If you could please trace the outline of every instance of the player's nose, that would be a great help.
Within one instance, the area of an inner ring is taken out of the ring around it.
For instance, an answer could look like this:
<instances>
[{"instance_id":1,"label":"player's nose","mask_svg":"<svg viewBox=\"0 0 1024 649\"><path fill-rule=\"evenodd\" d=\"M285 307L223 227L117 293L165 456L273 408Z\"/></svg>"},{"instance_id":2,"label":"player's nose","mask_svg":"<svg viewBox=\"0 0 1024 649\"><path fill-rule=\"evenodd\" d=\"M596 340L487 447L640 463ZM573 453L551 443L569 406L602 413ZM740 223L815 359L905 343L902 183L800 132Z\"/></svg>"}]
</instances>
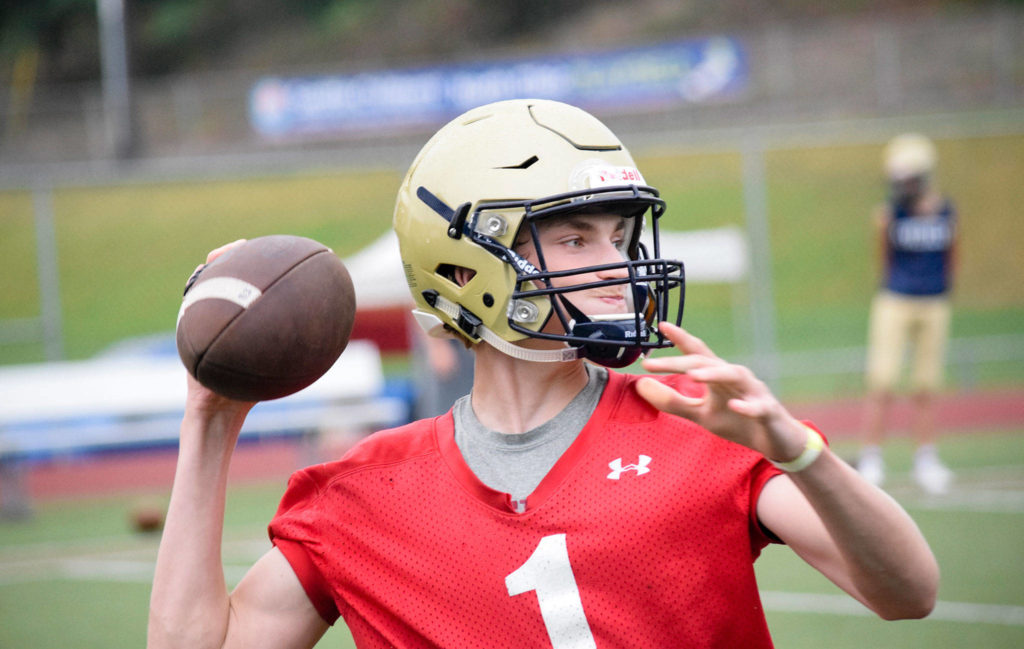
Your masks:
<instances>
[{"instance_id":1,"label":"player's nose","mask_svg":"<svg viewBox=\"0 0 1024 649\"><path fill-rule=\"evenodd\" d=\"M628 271L622 264L626 257L620 246L612 242L608 242L600 247L594 265L605 266L614 265L597 272L603 278L618 278L628 276Z\"/></svg>"}]
</instances>

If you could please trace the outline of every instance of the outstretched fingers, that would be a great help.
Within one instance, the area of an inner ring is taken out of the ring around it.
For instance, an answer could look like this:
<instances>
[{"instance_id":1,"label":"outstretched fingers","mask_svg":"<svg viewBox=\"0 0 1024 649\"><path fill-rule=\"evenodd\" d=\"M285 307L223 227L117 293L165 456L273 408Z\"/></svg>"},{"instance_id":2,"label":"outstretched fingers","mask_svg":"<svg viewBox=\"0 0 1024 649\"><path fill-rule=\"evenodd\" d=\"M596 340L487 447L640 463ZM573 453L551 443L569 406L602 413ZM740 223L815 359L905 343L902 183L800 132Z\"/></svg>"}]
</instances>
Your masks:
<instances>
[{"instance_id":1,"label":"outstretched fingers","mask_svg":"<svg viewBox=\"0 0 1024 649\"><path fill-rule=\"evenodd\" d=\"M681 354L677 356L667 356L652 358L646 358L641 362L646 371L656 373L687 373L694 369L723 363L703 341L680 327L666 322L659 323L659 329Z\"/></svg>"},{"instance_id":2,"label":"outstretched fingers","mask_svg":"<svg viewBox=\"0 0 1024 649\"><path fill-rule=\"evenodd\" d=\"M783 457L779 452L782 434L790 436L795 425L793 420L775 398L768 387L748 367L727 362L717 357L703 341L674 325L661 323L660 330L682 355L644 359L643 366L648 372L685 374L694 381L703 385L705 389L700 397L689 396L652 377L641 377L636 384L637 393L653 407L663 412L688 419L721 437L770 456Z\"/></svg>"},{"instance_id":3,"label":"outstretched fingers","mask_svg":"<svg viewBox=\"0 0 1024 649\"><path fill-rule=\"evenodd\" d=\"M654 373L691 374L696 370L724 364L703 341L682 328L663 321L659 326L662 333L680 351L682 355L646 358L641 362L645 370ZM637 384L638 394L654 407L661 411L693 419L698 415L700 409L705 403L705 397L694 397L683 395L673 388L651 378L641 378Z\"/></svg>"},{"instance_id":4,"label":"outstretched fingers","mask_svg":"<svg viewBox=\"0 0 1024 649\"><path fill-rule=\"evenodd\" d=\"M700 414L700 406L705 406L714 412L725 408L743 417L757 419L772 414L775 401L767 390L750 369L744 366L729 363L717 357L703 341L680 328L667 323L662 323L662 329L666 336L683 355L644 359L643 364L644 369L653 373L684 373L708 388L703 398L686 397L670 387L652 379L643 380L636 386L640 395L659 410L691 418Z\"/></svg>"},{"instance_id":5,"label":"outstretched fingers","mask_svg":"<svg viewBox=\"0 0 1024 649\"><path fill-rule=\"evenodd\" d=\"M643 377L638 380L636 386L637 393L652 406L660 411L692 419L704 402L704 397L692 397L684 395L671 387L649 377Z\"/></svg>"},{"instance_id":6,"label":"outstretched fingers","mask_svg":"<svg viewBox=\"0 0 1024 649\"><path fill-rule=\"evenodd\" d=\"M245 243L246 239L239 239L223 245L213 250L208 253L206 263L210 263L229 250L242 244Z\"/></svg>"},{"instance_id":7,"label":"outstretched fingers","mask_svg":"<svg viewBox=\"0 0 1024 649\"><path fill-rule=\"evenodd\" d=\"M753 412L760 413L764 406L763 401L770 400L770 395L767 390L750 369L742 365L732 364L722 362L693 369L687 373L695 380L706 385L708 390L728 400L729 408L741 414L745 414ZM737 409L733 405L734 401L748 404Z\"/></svg>"},{"instance_id":8,"label":"outstretched fingers","mask_svg":"<svg viewBox=\"0 0 1024 649\"><path fill-rule=\"evenodd\" d=\"M689 354L681 356L671 356L643 359L642 365L646 371L654 373L690 373L694 370L723 362L719 359L696 354Z\"/></svg>"},{"instance_id":9,"label":"outstretched fingers","mask_svg":"<svg viewBox=\"0 0 1024 649\"><path fill-rule=\"evenodd\" d=\"M713 351L707 345L703 340L691 334L682 328L669 322L660 322L658 326L659 330L678 350L684 354L695 354L712 358L717 358Z\"/></svg>"},{"instance_id":10,"label":"outstretched fingers","mask_svg":"<svg viewBox=\"0 0 1024 649\"><path fill-rule=\"evenodd\" d=\"M763 419L773 414L775 406L777 402L773 399L756 396L741 397L730 398L727 404L730 410L742 416L752 419Z\"/></svg>"}]
</instances>

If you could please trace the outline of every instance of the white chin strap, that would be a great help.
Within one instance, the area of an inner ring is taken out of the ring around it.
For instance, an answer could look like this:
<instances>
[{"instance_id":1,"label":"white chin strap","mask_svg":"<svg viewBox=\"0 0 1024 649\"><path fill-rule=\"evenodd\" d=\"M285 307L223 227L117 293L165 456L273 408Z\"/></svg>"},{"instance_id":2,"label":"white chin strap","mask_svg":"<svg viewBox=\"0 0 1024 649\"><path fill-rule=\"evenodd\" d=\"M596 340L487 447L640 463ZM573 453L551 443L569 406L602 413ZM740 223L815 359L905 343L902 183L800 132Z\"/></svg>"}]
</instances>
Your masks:
<instances>
[{"instance_id":1,"label":"white chin strap","mask_svg":"<svg viewBox=\"0 0 1024 649\"><path fill-rule=\"evenodd\" d=\"M481 324L478 333L483 340L499 351L509 356L522 360L537 362L560 362L576 360L582 356L581 349L568 346L561 348L543 350L526 348L516 345L501 338L491 330Z\"/></svg>"},{"instance_id":2,"label":"white chin strap","mask_svg":"<svg viewBox=\"0 0 1024 649\"><path fill-rule=\"evenodd\" d=\"M481 339L499 351L511 357L521 360L536 362L561 362L577 360L582 356L581 349L568 346L562 348L541 350L525 348L505 340L485 326L480 325L477 332ZM419 325L431 336L436 337L445 336L443 322L436 315L415 308L412 312ZM454 320L458 320L459 312L458 305L441 296L437 296L434 306L448 315Z\"/></svg>"}]
</instances>

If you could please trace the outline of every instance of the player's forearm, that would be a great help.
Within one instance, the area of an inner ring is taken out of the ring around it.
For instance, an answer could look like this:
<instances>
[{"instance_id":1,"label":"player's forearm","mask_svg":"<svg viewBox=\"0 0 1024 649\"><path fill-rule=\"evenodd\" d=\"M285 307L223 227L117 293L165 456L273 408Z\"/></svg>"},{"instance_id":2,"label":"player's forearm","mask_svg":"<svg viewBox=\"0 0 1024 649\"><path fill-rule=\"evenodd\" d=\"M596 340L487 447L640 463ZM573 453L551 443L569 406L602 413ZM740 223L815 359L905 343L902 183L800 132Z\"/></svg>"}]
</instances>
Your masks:
<instances>
[{"instance_id":1,"label":"player's forearm","mask_svg":"<svg viewBox=\"0 0 1024 649\"><path fill-rule=\"evenodd\" d=\"M846 567L846 573L863 602L885 619L917 618L926 616L934 607L939 581L938 565L925 539L909 515L888 495L859 478L854 470L830 452L826 452L807 469L790 475L817 513L836 544Z\"/></svg>"},{"instance_id":2,"label":"player's forearm","mask_svg":"<svg viewBox=\"0 0 1024 649\"><path fill-rule=\"evenodd\" d=\"M206 417L190 412L182 423L179 455L172 494L157 560L151 597L148 636L149 648L182 647L220 647L226 637L229 615L229 600L221 560L221 545L228 466L244 413L235 412Z\"/></svg>"}]
</instances>

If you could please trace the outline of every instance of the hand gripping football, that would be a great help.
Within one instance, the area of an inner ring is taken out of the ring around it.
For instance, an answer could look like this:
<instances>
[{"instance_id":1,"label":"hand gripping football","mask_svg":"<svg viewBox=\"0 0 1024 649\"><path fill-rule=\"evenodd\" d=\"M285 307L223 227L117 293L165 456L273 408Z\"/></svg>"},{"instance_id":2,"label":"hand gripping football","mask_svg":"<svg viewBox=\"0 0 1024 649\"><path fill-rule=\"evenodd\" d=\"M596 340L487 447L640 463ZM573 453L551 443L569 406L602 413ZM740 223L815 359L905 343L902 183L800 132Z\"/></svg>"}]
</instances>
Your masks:
<instances>
[{"instance_id":1,"label":"hand gripping football","mask_svg":"<svg viewBox=\"0 0 1024 649\"><path fill-rule=\"evenodd\" d=\"M350 275L341 260L327 247L308 238L286 235L272 235L249 240L226 252L204 267L187 287L178 317L176 337L179 355L189 373L206 387L226 397L247 401L276 399L296 392L315 382L333 365L348 343L355 314L355 295Z\"/></svg>"}]
</instances>

